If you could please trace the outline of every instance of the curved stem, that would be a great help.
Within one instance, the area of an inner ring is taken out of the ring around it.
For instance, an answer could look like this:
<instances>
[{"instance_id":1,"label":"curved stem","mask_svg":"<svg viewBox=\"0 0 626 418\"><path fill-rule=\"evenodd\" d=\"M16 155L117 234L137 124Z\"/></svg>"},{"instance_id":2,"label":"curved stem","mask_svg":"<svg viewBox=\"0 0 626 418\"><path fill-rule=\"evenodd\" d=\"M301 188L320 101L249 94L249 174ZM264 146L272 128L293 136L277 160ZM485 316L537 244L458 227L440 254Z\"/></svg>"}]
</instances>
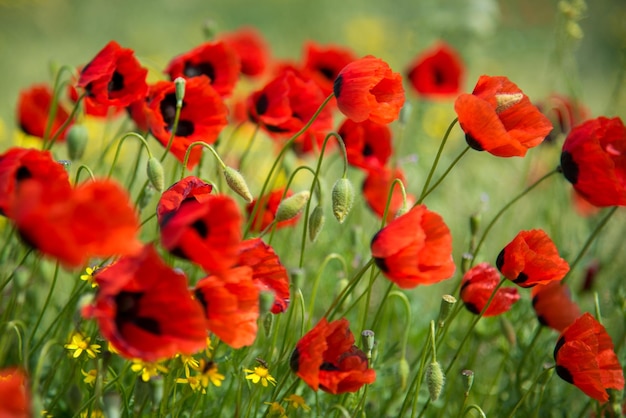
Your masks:
<instances>
[{"instance_id":1,"label":"curved stem","mask_svg":"<svg viewBox=\"0 0 626 418\"><path fill-rule=\"evenodd\" d=\"M64 72L68 72L73 77L76 69L64 64L58 71L55 78L52 98L43 137L43 151L48 150L53 146L61 132L65 130L73 120L80 106L81 101L85 97L86 92L79 96L69 116L68 117L57 130L50 139L50 135L52 128L58 109L58 98L60 93L67 83L61 82L61 77Z\"/></svg>"},{"instance_id":2,"label":"curved stem","mask_svg":"<svg viewBox=\"0 0 626 418\"><path fill-rule=\"evenodd\" d=\"M57 282L60 265L58 261L55 264L55 268L50 289L47 296L42 309L39 315L33 328L32 329L32 333L29 339L29 346L32 346L33 341L38 328L48 307Z\"/></svg>"},{"instance_id":3,"label":"curved stem","mask_svg":"<svg viewBox=\"0 0 626 418\"><path fill-rule=\"evenodd\" d=\"M446 177L467 152L471 149L468 145L453 161L439 179L427 191L423 192L422 196L418 200L415 205L422 203L425 198L441 184Z\"/></svg>"},{"instance_id":4,"label":"curved stem","mask_svg":"<svg viewBox=\"0 0 626 418\"><path fill-rule=\"evenodd\" d=\"M334 314L337 307L341 305L347 296L353 289L370 267L374 264L374 260L370 259L357 273L350 281L340 294L335 298L326 312L323 316L330 320Z\"/></svg>"},{"instance_id":5,"label":"curved stem","mask_svg":"<svg viewBox=\"0 0 626 418\"><path fill-rule=\"evenodd\" d=\"M184 176L191 150L196 146L201 146L209 150L213 155L218 162L221 168L225 170L226 166L222 160L219 155L211 145L201 141L196 141L189 145L185 154L181 170L180 180L184 179Z\"/></svg>"},{"instance_id":6,"label":"curved stem","mask_svg":"<svg viewBox=\"0 0 626 418\"><path fill-rule=\"evenodd\" d=\"M434 161L432 165L421 193L418 201L419 202L423 201L433 176L436 169L444 148L447 141L451 132L451 131L458 121L458 118L455 118L451 123L445 133L440 145Z\"/></svg>"},{"instance_id":7,"label":"curved stem","mask_svg":"<svg viewBox=\"0 0 626 418\"><path fill-rule=\"evenodd\" d=\"M540 382L544 380L544 378L548 379L551 377L554 370L554 366L543 371L535 380L531 386L518 401L512 410L508 415L509 418L513 418L517 410L524 402L528 396L534 389L536 385ZM546 380L544 383L548 382Z\"/></svg>"},{"instance_id":8,"label":"curved stem","mask_svg":"<svg viewBox=\"0 0 626 418\"><path fill-rule=\"evenodd\" d=\"M308 309L309 318L307 327L310 327L317 294L321 277L328 263L334 259L340 261L343 267L343 272L347 271L347 265L343 257L339 254L335 253L331 253L325 257L319 269L318 268L318 273L313 283L311 291L310 301Z\"/></svg>"},{"instance_id":9,"label":"curved stem","mask_svg":"<svg viewBox=\"0 0 626 418\"><path fill-rule=\"evenodd\" d=\"M152 158L152 154L145 138L139 134L134 132L128 132L121 137L118 143L112 164L106 177L109 178L112 176L113 170L118 160L122 145L127 138L132 137L139 139L143 145L143 146L147 151L150 159ZM139 158L139 155L136 157Z\"/></svg>"},{"instance_id":10,"label":"curved stem","mask_svg":"<svg viewBox=\"0 0 626 418\"><path fill-rule=\"evenodd\" d=\"M87 166L83 164L81 164L77 170L74 184L78 184L79 180L80 174L83 170L88 172L89 176L92 181L95 181L95 177L94 174L91 169Z\"/></svg>"}]
</instances>

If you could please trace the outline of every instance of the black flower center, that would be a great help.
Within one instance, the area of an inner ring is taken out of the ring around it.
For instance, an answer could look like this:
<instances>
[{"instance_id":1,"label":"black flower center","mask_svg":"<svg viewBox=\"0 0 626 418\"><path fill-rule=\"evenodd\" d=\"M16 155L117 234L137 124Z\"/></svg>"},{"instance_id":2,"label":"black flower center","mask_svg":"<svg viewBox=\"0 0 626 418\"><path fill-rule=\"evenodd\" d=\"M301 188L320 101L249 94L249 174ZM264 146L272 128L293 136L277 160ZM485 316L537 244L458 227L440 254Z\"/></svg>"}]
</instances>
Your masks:
<instances>
[{"instance_id":1,"label":"black flower center","mask_svg":"<svg viewBox=\"0 0 626 418\"><path fill-rule=\"evenodd\" d=\"M121 291L115 298L115 303L117 307L117 311L115 317L115 321L118 331L122 329L124 325L130 323L148 332L159 336L161 333L160 327L158 321L152 318L141 316L140 311L140 303L145 293L139 292L133 292Z\"/></svg>"},{"instance_id":2,"label":"black flower center","mask_svg":"<svg viewBox=\"0 0 626 418\"><path fill-rule=\"evenodd\" d=\"M115 70L107 86L108 91L109 93L114 92L121 91L124 87L124 79L123 75L116 71Z\"/></svg>"},{"instance_id":3,"label":"black flower center","mask_svg":"<svg viewBox=\"0 0 626 418\"><path fill-rule=\"evenodd\" d=\"M188 62L184 66L183 74L187 77L194 77L202 75L207 76L211 81L211 85L215 80L215 69L212 63L208 62L203 62L195 65Z\"/></svg>"}]
</instances>

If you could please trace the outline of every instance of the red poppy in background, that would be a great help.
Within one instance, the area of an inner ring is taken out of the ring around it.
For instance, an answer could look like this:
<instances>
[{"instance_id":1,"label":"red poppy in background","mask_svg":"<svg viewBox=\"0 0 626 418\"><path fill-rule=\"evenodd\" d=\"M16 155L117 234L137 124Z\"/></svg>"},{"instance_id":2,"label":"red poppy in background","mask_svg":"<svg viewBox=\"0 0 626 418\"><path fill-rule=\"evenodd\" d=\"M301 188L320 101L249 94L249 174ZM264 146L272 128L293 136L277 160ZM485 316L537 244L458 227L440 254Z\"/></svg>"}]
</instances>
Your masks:
<instances>
[{"instance_id":1,"label":"red poppy in background","mask_svg":"<svg viewBox=\"0 0 626 418\"><path fill-rule=\"evenodd\" d=\"M138 130L142 132L149 132L148 116L151 111L148 104L149 97L145 97L147 98L132 103L126 107L126 111L135 124Z\"/></svg>"},{"instance_id":2,"label":"red poppy in background","mask_svg":"<svg viewBox=\"0 0 626 418\"><path fill-rule=\"evenodd\" d=\"M93 304L84 307L82 313L84 317L96 319L103 337L110 341L117 351L125 357L139 359L150 362L172 357L180 353L189 355L206 348L206 337L205 318L200 304L194 300L188 289L185 275L172 269L165 264L152 246L145 246L139 254L122 258L107 267L98 270L94 277L99 287Z\"/></svg>"},{"instance_id":3,"label":"red poppy in background","mask_svg":"<svg viewBox=\"0 0 626 418\"><path fill-rule=\"evenodd\" d=\"M23 180L33 179L51 185L69 190L70 186L68 175L63 165L54 160L50 152L23 148L15 147L8 150L0 156L0 215L10 216L8 212L13 200L16 196L18 187Z\"/></svg>"},{"instance_id":4,"label":"red poppy in background","mask_svg":"<svg viewBox=\"0 0 626 418\"><path fill-rule=\"evenodd\" d=\"M576 386L590 397L604 403L610 399L606 389L624 390L624 377L622 368L615 353L612 341L605 328L588 313L585 313L564 330L559 339L554 350L554 358L556 362L556 372L563 380Z\"/></svg>"},{"instance_id":5,"label":"red poppy in background","mask_svg":"<svg viewBox=\"0 0 626 418\"><path fill-rule=\"evenodd\" d=\"M116 41L111 41L84 67L80 74L77 86L84 88L87 94L93 101L102 105L124 107L138 100L144 99L148 92L148 87L146 82L147 70L141 66L135 57L133 49L122 48Z\"/></svg>"},{"instance_id":6,"label":"red poppy in background","mask_svg":"<svg viewBox=\"0 0 626 418\"><path fill-rule=\"evenodd\" d=\"M206 42L186 53L180 55L172 59L165 70L165 73L169 75L171 80L181 77L188 79L201 76L206 76L209 80L211 85L220 96L225 97L231 94L238 80L241 67L239 56L233 48L225 42L221 41Z\"/></svg>"},{"instance_id":7,"label":"red poppy in background","mask_svg":"<svg viewBox=\"0 0 626 418\"><path fill-rule=\"evenodd\" d=\"M427 209L425 205L417 205L405 214L393 220L373 237L371 243L371 251L375 262L385 276L402 288L412 288L418 285L433 284L451 277L455 271L455 266L452 256L452 239L449 229L439 215Z\"/></svg>"},{"instance_id":8,"label":"red poppy in background","mask_svg":"<svg viewBox=\"0 0 626 418\"><path fill-rule=\"evenodd\" d=\"M390 189L395 179L400 179L406 186L406 181L403 173L400 168L392 169L386 167L375 170L369 170L362 186L362 192L368 206L379 218L383 217ZM400 187L396 185L393 190L388 212L386 221L394 220L396 214L403 205L403 196ZM407 200L411 200L412 196L407 196Z\"/></svg>"},{"instance_id":9,"label":"red poppy in background","mask_svg":"<svg viewBox=\"0 0 626 418\"><path fill-rule=\"evenodd\" d=\"M242 27L236 31L220 34L219 39L234 50L240 59L241 67L241 73L247 76L254 77L261 76L265 71L268 66L269 60L269 48L265 40L255 27Z\"/></svg>"},{"instance_id":10,"label":"red poppy in background","mask_svg":"<svg viewBox=\"0 0 626 418\"><path fill-rule=\"evenodd\" d=\"M337 131L342 138L346 148L348 164L370 171L382 170L392 153L391 132L388 125L380 124L368 120L358 123L347 118Z\"/></svg>"},{"instance_id":11,"label":"red poppy in background","mask_svg":"<svg viewBox=\"0 0 626 418\"><path fill-rule=\"evenodd\" d=\"M19 126L24 133L40 138L44 138L49 120L53 96L52 88L45 84L38 84L20 92L17 107L17 117ZM63 131L59 133L61 126L66 122L69 117L69 112L63 107L61 103L57 103L56 112L46 139L54 137L58 133L57 140L64 141L68 126Z\"/></svg>"},{"instance_id":12,"label":"red poppy in background","mask_svg":"<svg viewBox=\"0 0 626 418\"><path fill-rule=\"evenodd\" d=\"M508 279L522 287L531 287L538 284L545 284L563 279L569 270L569 264L560 257L557 249L551 238L542 230L537 229L528 231L521 231L500 253L497 258L496 264L501 273Z\"/></svg>"},{"instance_id":13,"label":"red poppy in background","mask_svg":"<svg viewBox=\"0 0 626 418\"><path fill-rule=\"evenodd\" d=\"M373 383L377 377L374 370L369 368L366 355L354 344L355 340L353 335L349 328L349 322L344 318L329 323L324 317L318 324L299 340L290 359L290 365L293 371L310 387L315 391L319 389L334 394L358 391L363 385Z\"/></svg>"},{"instance_id":14,"label":"red poppy in background","mask_svg":"<svg viewBox=\"0 0 626 418\"><path fill-rule=\"evenodd\" d=\"M233 199L224 195L205 195L206 199L201 202L194 199L186 199L175 212L171 212L162 218L159 223L161 240L163 247L173 254L191 261L201 266L206 272L217 273L228 269L236 263L242 236L241 230L242 218L237 205Z\"/></svg>"},{"instance_id":15,"label":"red poppy in background","mask_svg":"<svg viewBox=\"0 0 626 418\"><path fill-rule=\"evenodd\" d=\"M465 133L468 145L477 151L486 151L496 156L503 157L524 156L527 150L540 144L552 129L552 124L530 101L528 97L513 83L507 78L502 76L494 77L484 75L479 78L472 94L462 94L455 100L455 109L461 127Z\"/></svg>"},{"instance_id":16,"label":"red poppy in background","mask_svg":"<svg viewBox=\"0 0 626 418\"><path fill-rule=\"evenodd\" d=\"M0 369L0 417L5 418L31 418L30 396L25 373L21 370L14 367Z\"/></svg>"},{"instance_id":17,"label":"red poppy in background","mask_svg":"<svg viewBox=\"0 0 626 418\"><path fill-rule=\"evenodd\" d=\"M497 269L488 263L484 262L477 265L467 271L463 277L460 294L466 308L471 312L475 314L480 314L486 305L492 294L500 282L500 275ZM520 296L516 288L499 288L496 293L484 314L485 317L499 315L510 310L513 304L519 300Z\"/></svg>"},{"instance_id":18,"label":"red poppy in background","mask_svg":"<svg viewBox=\"0 0 626 418\"><path fill-rule=\"evenodd\" d=\"M361 122L367 119L380 124L387 124L397 119L405 100L404 90L402 84L402 75L393 72L387 63L380 59L370 56L366 56L347 65L342 69L334 82L334 92L340 111L346 116L356 122Z\"/></svg>"},{"instance_id":19,"label":"red poppy in background","mask_svg":"<svg viewBox=\"0 0 626 418\"><path fill-rule=\"evenodd\" d=\"M553 125L553 129L544 141L549 142L554 142L559 135L567 135L573 127L578 125L590 117L590 112L584 105L572 98L559 94L553 93L545 100L538 104L538 108L546 115Z\"/></svg>"},{"instance_id":20,"label":"red poppy in background","mask_svg":"<svg viewBox=\"0 0 626 418\"><path fill-rule=\"evenodd\" d=\"M427 98L445 98L457 96L460 92L464 76L464 68L461 58L455 50L444 42L439 42L438 44L419 55L410 65L407 74L408 80L413 88L418 94Z\"/></svg>"},{"instance_id":21,"label":"red poppy in background","mask_svg":"<svg viewBox=\"0 0 626 418\"><path fill-rule=\"evenodd\" d=\"M121 115L124 111L124 106L111 106L107 104L100 103L94 100L92 96L87 95L81 100L84 107L85 114L99 118L115 117ZM75 85L76 84L69 84L67 90L67 96L74 104L78 101L79 93ZM82 68L78 68L79 74Z\"/></svg>"},{"instance_id":22,"label":"red poppy in background","mask_svg":"<svg viewBox=\"0 0 626 418\"><path fill-rule=\"evenodd\" d=\"M190 201L195 201L201 203L205 202L210 199L213 186L194 176L188 176L169 187L161 196L157 205L156 212L159 225L165 224L170 216L173 216L183 203Z\"/></svg>"},{"instance_id":23,"label":"red poppy in background","mask_svg":"<svg viewBox=\"0 0 626 418\"><path fill-rule=\"evenodd\" d=\"M106 257L136 253L142 247L137 238L139 228L139 221L126 191L116 183L108 180L98 180L86 182L72 189L67 185L59 185L35 179L27 179L20 182L17 194L9 211L23 240L42 253L54 257L67 267L78 267L85 264L90 257Z\"/></svg>"},{"instance_id":24,"label":"red poppy in background","mask_svg":"<svg viewBox=\"0 0 626 418\"><path fill-rule=\"evenodd\" d=\"M322 46L312 42L308 42L305 46L305 53L302 74L306 79L312 79L322 90L325 97L333 93L334 82L340 72L344 67L357 59L356 56L352 50L333 45Z\"/></svg>"},{"instance_id":25,"label":"red poppy in background","mask_svg":"<svg viewBox=\"0 0 626 418\"><path fill-rule=\"evenodd\" d=\"M238 266L249 266L252 270L252 278L255 284L260 291L271 291L274 295L274 302L271 309L272 313L277 314L286 311L290 302L289 277L287 272L272 247L264 243L260 237L243 241L240 246L239 255Z\"/></svg>"},{"instance_id":26,"label":"red poppy in background","mask_svg":"<svg viewBox=\"0 0 626 418\"><path fill-rule=\"evenodd\" d=\"M259 291L252 279L252 271L251 267L243 266L224 271L218 276L211 276L204 278L197 283L194 292L195 297L203 306L206 319L206 328L217 336L229 346L236 349L253 344L257 334L257 321L259 313Z\"/></svg>"},{"instance_id":27,"label":"red poppy in background","mask_svg":"<svg viewBox=\"0 0 626 418\"><path fill-rule=\"evenodd\" d=\"M191 143L199 141L212 144L216 141L221 131L227 124L227 109L221 97L211 86L208 77L194 77L186 81L184 101L170 152L182 163L186 152ZM162 81L151 86L148 104L148 110L147 118L150 131L165 148L169 142L175 120L176 108L175 82ZM188 170L192 168L199 162L202 151L201 147L195 147L190 153L187 165Z\"/></svg>"},{"instance_id":28,"label":"red poppy in background","mask_svg":"<svg viewBox=\"0 0 626 418\"><path fill-rule=\"evenodd\" d=\"M273 191L263 196L258 204L259 206L252 222L250 230L254 232L261 232L274 221L275 214L282 199L284 191L284 187ZM275 224L277 229L287 227L296 224L302 214L299 214L293 218ZM254 201L247 205L246 210L249 218L251 216L259 199L255 199ZM288 190L284 197L287 198L293 195L292 191Z\"/></svg>"},{"instance_id":29,"label":"red poppy in background","mask_svg":"<svg viewBox=\"0 0 626 418\"><path fill-rule=\"evenodd\" d=\"M600 117L588 121L574 128L567 137L563 145L561 157L561 168L565 178L573 184L575 190L591 203L596 206L602 207L609 206L626 206L626 128L620 118L611 118Z\"/></svg>"},{"instance_id":30,"label":"red poppy in background","mask_svg":"<svg viewBox=\"0 0 626 418\"><path fill-rule=\"evenodd\" d=\"M558 282L551 282L545 285L538 285L532 288L531 294L532 298L532 305L535 312L540 323L553 329L560 332L573 323L581 314L578 305L572 301L570 289L564 283Z\"/></svg>"}]
</instances>

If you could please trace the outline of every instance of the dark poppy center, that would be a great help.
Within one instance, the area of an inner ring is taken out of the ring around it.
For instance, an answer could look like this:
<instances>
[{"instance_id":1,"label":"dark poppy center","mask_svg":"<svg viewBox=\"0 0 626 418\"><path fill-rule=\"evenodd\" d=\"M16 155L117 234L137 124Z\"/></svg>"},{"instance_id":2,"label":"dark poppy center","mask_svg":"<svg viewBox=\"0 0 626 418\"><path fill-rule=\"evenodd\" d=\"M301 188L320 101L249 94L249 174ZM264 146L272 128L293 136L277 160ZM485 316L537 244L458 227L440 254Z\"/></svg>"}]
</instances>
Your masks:
<instances>
[{"instance_id":1,"label":"dark poppy center","mask_svg":"<svg viewBox=\"0 0 626 418\"><path fill-rule=\"evenodd\" d=\"M115 303L117 307L117 311L115 317L115 322L118 330L122 330L125 324L132 324L148 332L159 336L161 333L160 327L158 321L149 317L141 316L140 309L141 300L145 294L141 292L133 292L121 291L115 298Z\"/></svg>"},{"instance_id":2,"label":"dark poppy center","mask_svg":"<svg viewBox=\"0 0 626 418\"><path fill-rule=\"evenodd\" d=\"M378 268L383 272L388 272L389 270L389 269L384 258L374 258L374 261Z\"/></svg>"},{"instance_id":3,"label":"dark poppy center","mask_svg":"<svg viewBox=\"0 0 626 418\"><path fill-rule=\"evenodd\" d=\"M474 138L469 134L466 134L465 136L467 144L473 149L479 151L483 151L484 149L480 143Z\"/></svg>"},{"instance_id":4,"label":"dark poppy center","mask_svg":"<svg viewBox=\"0 0 626 418\"><path fill-rule=\"evenodd\" d=\"M362 151L362 155L366 157L374 154L374 151L370 144L368 144L366 143L363 148Z\"/></svg>"},{"instance_id":5,"label":"dark poppy center","mask_svg":"<svg viewBox=\"0 0 626 418\"><path fill-rule=\"evenodd\" d=\"M195 230L201 238L205 239L208 235L210 230L208 225L202 220L196 220L191 226L191 228Z\"/></svg>"},{"instance_id":6,"label":"dark poppy center","mask_svg":"<svg viewBox=\"0 0 626 418\"><path fill-rule=\"evenodd\" d=\"M579 172L579 168L573 158L572 154L564 150L561 155L561 169L566 179L571 183L575 185L578 181Z\"/></svg>"},{"instance_id":7,"label":"dark poppy center","mask_svg":"<svg viewBox=\"0 0 626 418\"><path fill-rule=\"evenodd\" d=\"M257 114L260 115L264 115L267 110L269 105L269 101L267 95L264 93L260 95L255 104L255 109Z\"/></svg>"},{"instance_id":8,"label":"dark poppy center","mask_svg":"<svg viewBox=\"0 0 626 418\"><path fill-rule=\"evenodd\" d=\"M300 353L297 347L296 347L293 352L290 358L290 366L293 372L297 372L299 368L300 357Z\"/></svg>"},{"instance_id":9,"label":"dark poppy center","mask_svg":"<svg viewBox=\"0 0 626 418\"><path fill-rule=\"evenodd\" d=\"M166 130L171 132L176 116L176 95L174 92L167 94L161 102L159 106L161 114L166 125ZM195 126L193 122L188 120L179 119L175 135L184 137L191 136L195 130ZM183 102L182 108L186 107L184 102Z\"/></svg>"},{"instance_id":10,"label":"dark poppy center","mask_svg":"<svg viewBox=\"0 0 626 418\"><path fill-rule=\"evenodd\" d=\"M323 75L327 80L333 80L336 72L331 68L327 67L319 67L318 69L319 73Z\"/></svg>"},{"instance_id":11,"label":"dark poppy center","mask_svg":"<svg viewBox=\"0 0 626 418\"><path fill-rule=\"evenodd\" d=\"M440 86L445 85L446 81L446 79L444 71L443 72L441 68L434 68L433 75L434 83L436 86Z\"/></svg>"},{"instance_id":12,"label":"dark poppy center","mask_svg":"<svg viewBox=\"0 0 626 418\"><path fill-rule=\"evenodd\" d=\"M114 92L121 91L124 87L124 79L123 75L116 71L115 70L107 86L108 91L109 93Z\"/></svg>"},{"instance_id":13,"label":"dark poppy center","mask_svg":"<svg viewBox=\"0 0 626 418\"><path fill-rule=\"evenodd\" d=\"M342 75L339 75L335 80L334 82L333 89L334 94L336 98L339 98L341 92L343 81Z\"/></svg>"},{"instance_id":14,"label":"dark poppy center","mask_svg":"<svg viewBox=\"0 0 626 418\"><path fill-rule=\"evenodd\" d=\"M32 178L32 174L28 168L24 166L20 166L16 172L15 175L15 180L19 182L20 181L27 179Z\"/></svg>"},{"instance_id":15,"label":"dark poppy center","mask_svg":"<svg viewBox=\"0 0 626 418\"><path fill-rule=\"evenodd\" d=\"M207 76L210 80L212 85L215 80L216 73L213 64L209 62L204 62L196 64L195 65L189 62L187 62L183 71L183 74L187 77L194 77L198 76L203 75Z\"/></svg>"},{"instance_id":16,"label":"dark poppy center","mask_svg":"<svg viewBox=\"0 0 626 418\"><path fill-rule=\"evenodd\" d=\"M335 371L339 370L339 367L329 362L323 362L321 366L320 365L320 370L329 371Z\"/></svg>"}]
</instances>

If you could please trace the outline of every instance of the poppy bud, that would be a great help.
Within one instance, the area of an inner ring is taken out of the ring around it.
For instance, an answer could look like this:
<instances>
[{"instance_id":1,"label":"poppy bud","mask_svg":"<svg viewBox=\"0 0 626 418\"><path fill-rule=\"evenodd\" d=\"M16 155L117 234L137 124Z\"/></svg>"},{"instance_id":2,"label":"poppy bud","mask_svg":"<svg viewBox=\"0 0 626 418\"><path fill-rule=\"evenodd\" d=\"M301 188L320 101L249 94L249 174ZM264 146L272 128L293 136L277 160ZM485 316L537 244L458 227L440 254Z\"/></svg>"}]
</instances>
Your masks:
<instances>
[{"instance_id":1,"label":"poppy bud","mask_svg":"<svg viewBox=\"0 0 626 418\"><path fill-rule=\"evenodd\" d=\"M246 182L242 175L236 170L228 166L226 166L223 171L226 181L230 188L243 198L249 203L253 202L253 198L250 192Z\"/></svg>"},{"instance_id":2,"label":"poppy bud","mask_svg":"<svg viewBox=\"0 0 626 418\"><path fill-rule=\"evenodd\" d=\"M465 389L465 397L469 396L469 393L473 385L474 377L474 372L471 370L466 369L462 371L462 373Z\"/></svg>"},{"instance_id":3,"label":"poppy bud","mask_svg":"<svg viewBox=\"0 0 626 418\"><path fill-rule=\"evenodd\" d=\"M437 324L439 328L443 327L453 308L457 301L457 300L454 296L446 294L442 296Z\"/></svg>"},{"instance_id":4,"label":"poppy bud","mask_svg":"<svg viewBox=\"0 0 626 418\"><path fill-rule=\"evenodd\" d=\"M295 217L299 214L304 207L308 201L310 197L310 191L301 191L281 201L277 209L275 217L275 221L278 222L286 221Z\"/></svg>"},{"instance_id":5,"label":"poppy bud","mask_svg":"<svg viewBox=\"0 0 626 418\"><path fill-rule=\"evenodd\" d=\"M210 41L214 39L217 32L217 26L215 21L211 19L207 19L203 22L202 26L202 30L206 41Z\"/></svg>"},{"instance_id":6,"label":"poppy bud","mask_svg":"<svg viewBox=\"0 0 626 418\"><path fill-rule=\"evenodd\" d=\"M500 324L502 331L508 342L511 347L516 345L516 340L517 342L515 330L511 322L502 316L500 316Z\"/></svg>"},{"instance_id":7,"label":"poppy bud","mask_svg":"<svg viewBox=\"0 0 626 418\"><path fill-rule=\"evenodd\" d=\"M259 297L259 311L262 312L269 312L271 309L274 303L274 294L273 292L261 291Z\"/></svg>"},{"instance_id":8,"label":"poppy bud","mask_svg":"<svg viewBox=\"0 0 626 418\"><path fill-rule=\"evenodd\" d=\"M309 237L311 242L315 241L325 222L324 211L322 207L318 205L313 211L309 218Z\"/></svg>"},{"instance_id":9,"label":"poppy bud","mask_svg":"<svg viewBox=\"0 0 626 418\"><path fill-rule=\"evenodd\" d=\"M153 186L157 191L162 192L164 188L164 171L163 167L160 162L156 157L152 157L148 160L147 167L147 174L150 181Z\"/></svg>"},{"instance_id":10,"label":"poppy bud","mask_svg":"<svg viewBox=\"0 0 626 418\"><path fill-rule=\"evenodd\" d=\"M478 232L480 224L481 219L481 215L480 212L478 212L470 216L470 232L472 236L475 236Z\"/></svg>"},{"instance_id":11,"label":"poppy bud","mask_svg":"<svg viewBox=\"0 0 626 418\"><path fill-rule=\"evenodd\" d=\"M105 417L119 418L121 415L121 398L118 392L108 392L103 395L103 412Z\"/></svg>"},{"instance_id":12,"label":"poppy bud","mask_svg":"<svg viewBox=\"0 0 626 418\"><path fill-rule=\"evenodd\" d=\"M567 33L572 39L579 40L583 38L584 34L581 27L577 22L573 21L568 21L566 25L566 31Z\"/></svg>"},{"instance_id":13,"label":"poppy bud","mask_svg":"<svg viewBox=\"0 0 626 418\"><path fill-rule=\"evenodd\" d=\"M401 381L401 389L404 390L406 389L408 379L410 372L410 367L408 362L404 356L400 361L398 371Z\"/></svg>"},{"instance_id":14,"label":"poppy bud","mask_svg":"<svg viewBox=\"0 0 626 418\"><path fill-rule=\"evenodd\" d=\"M271 312L267 312L263 320L263 326L265 333L266 337L270 337L272 329L273 326L274 316Z\"/></svg>"},{"instance_id":15,"label":"poppy bud","mask_svg":"<svg viewBox=\"0 0 626 418\"><path fill-rule=\"evenodd\" d=\"M143 209L144 208L148 205L154 194L155 190L155 189L152 185L148 184L143 190L140 195L140 197L137 205L139 209Z\"/></svg>"},{"instance_id":16,"label":"poppy bud","mask_svg":"<svg viewBox=\"0 0 626 418\"><path fill-rule=\"evenodd\" d=\"M426 379L430 396L431 401L436 401L441 394L445 383L445 376L442 369L440 364L436 361L432 361L427 367L426 372Z\"/></svg>"},{"instance_id":17,"label":"poppy bud","mask_svg":"<svg viewBox=\"0 0 626 418\"><path fill-rule=\"evenodd\" d=\"M69 128L66 138L68 149L68 153L71 160L80 160L84 153L88 139L88 130L84 125L80 124L75 124Z\"/></svg>"},{"instance_id":18,"label":"poppy bud","mask_svg":"<svg viewBox=\"0 0 626 418\"><path fill-rule=\"evenodd\" d=\"M351 210L354 200L354 190L350 181L346 178L339 178L334 185L332 191L332 207L334 216L340 223L344 222L345 218Z\"/></svg>"},{"instance_id":19,"label":"poppy bud","mask_svg":"<svg viewBox=\"0 0 626 418\"><path fill-rule=\"evenodd\" d=\"M371 330L365 330L361 332L362 342L363 345L367 354L368 360L371 359L371 353L374 348L375 344L375 333Z\"/></svg>"},{"instance_id":20,"label":"poppy bud","mask_svg":"<svg viewBox=\"0 0 626 418\"><path fill-rule=\"evenodd\" d=\"M398 122L403 125L407 123L411 118L413 110L413 106L408 102L407 103L406 101L400 110Z\"/></svg>"},{"instance_id":21,"label":"poppy bud","mask_svg":"<svg viewBox=\"0 0 626 418\"><path fill-rule=\"evenodd\" d=\"M185 94L186 79L185 81L185 79L181 77L177 77L174 81L175 85L175 93L177 104L176 102L176 107L182 107Z\"/></svg>"},{"instance_id":22,"label":"poppy bud","mask_svg":"<svg viewBox=\"0 0 626 418\"><path fill-rule=\"evenodd\" d=\"M298 269L293 269L290 273L291 278L290 282L293 284L294 288L298 289L302 287L303 282L305 278L305 271L302 269L296 268Z\"/></svg>"}]
</instances>

